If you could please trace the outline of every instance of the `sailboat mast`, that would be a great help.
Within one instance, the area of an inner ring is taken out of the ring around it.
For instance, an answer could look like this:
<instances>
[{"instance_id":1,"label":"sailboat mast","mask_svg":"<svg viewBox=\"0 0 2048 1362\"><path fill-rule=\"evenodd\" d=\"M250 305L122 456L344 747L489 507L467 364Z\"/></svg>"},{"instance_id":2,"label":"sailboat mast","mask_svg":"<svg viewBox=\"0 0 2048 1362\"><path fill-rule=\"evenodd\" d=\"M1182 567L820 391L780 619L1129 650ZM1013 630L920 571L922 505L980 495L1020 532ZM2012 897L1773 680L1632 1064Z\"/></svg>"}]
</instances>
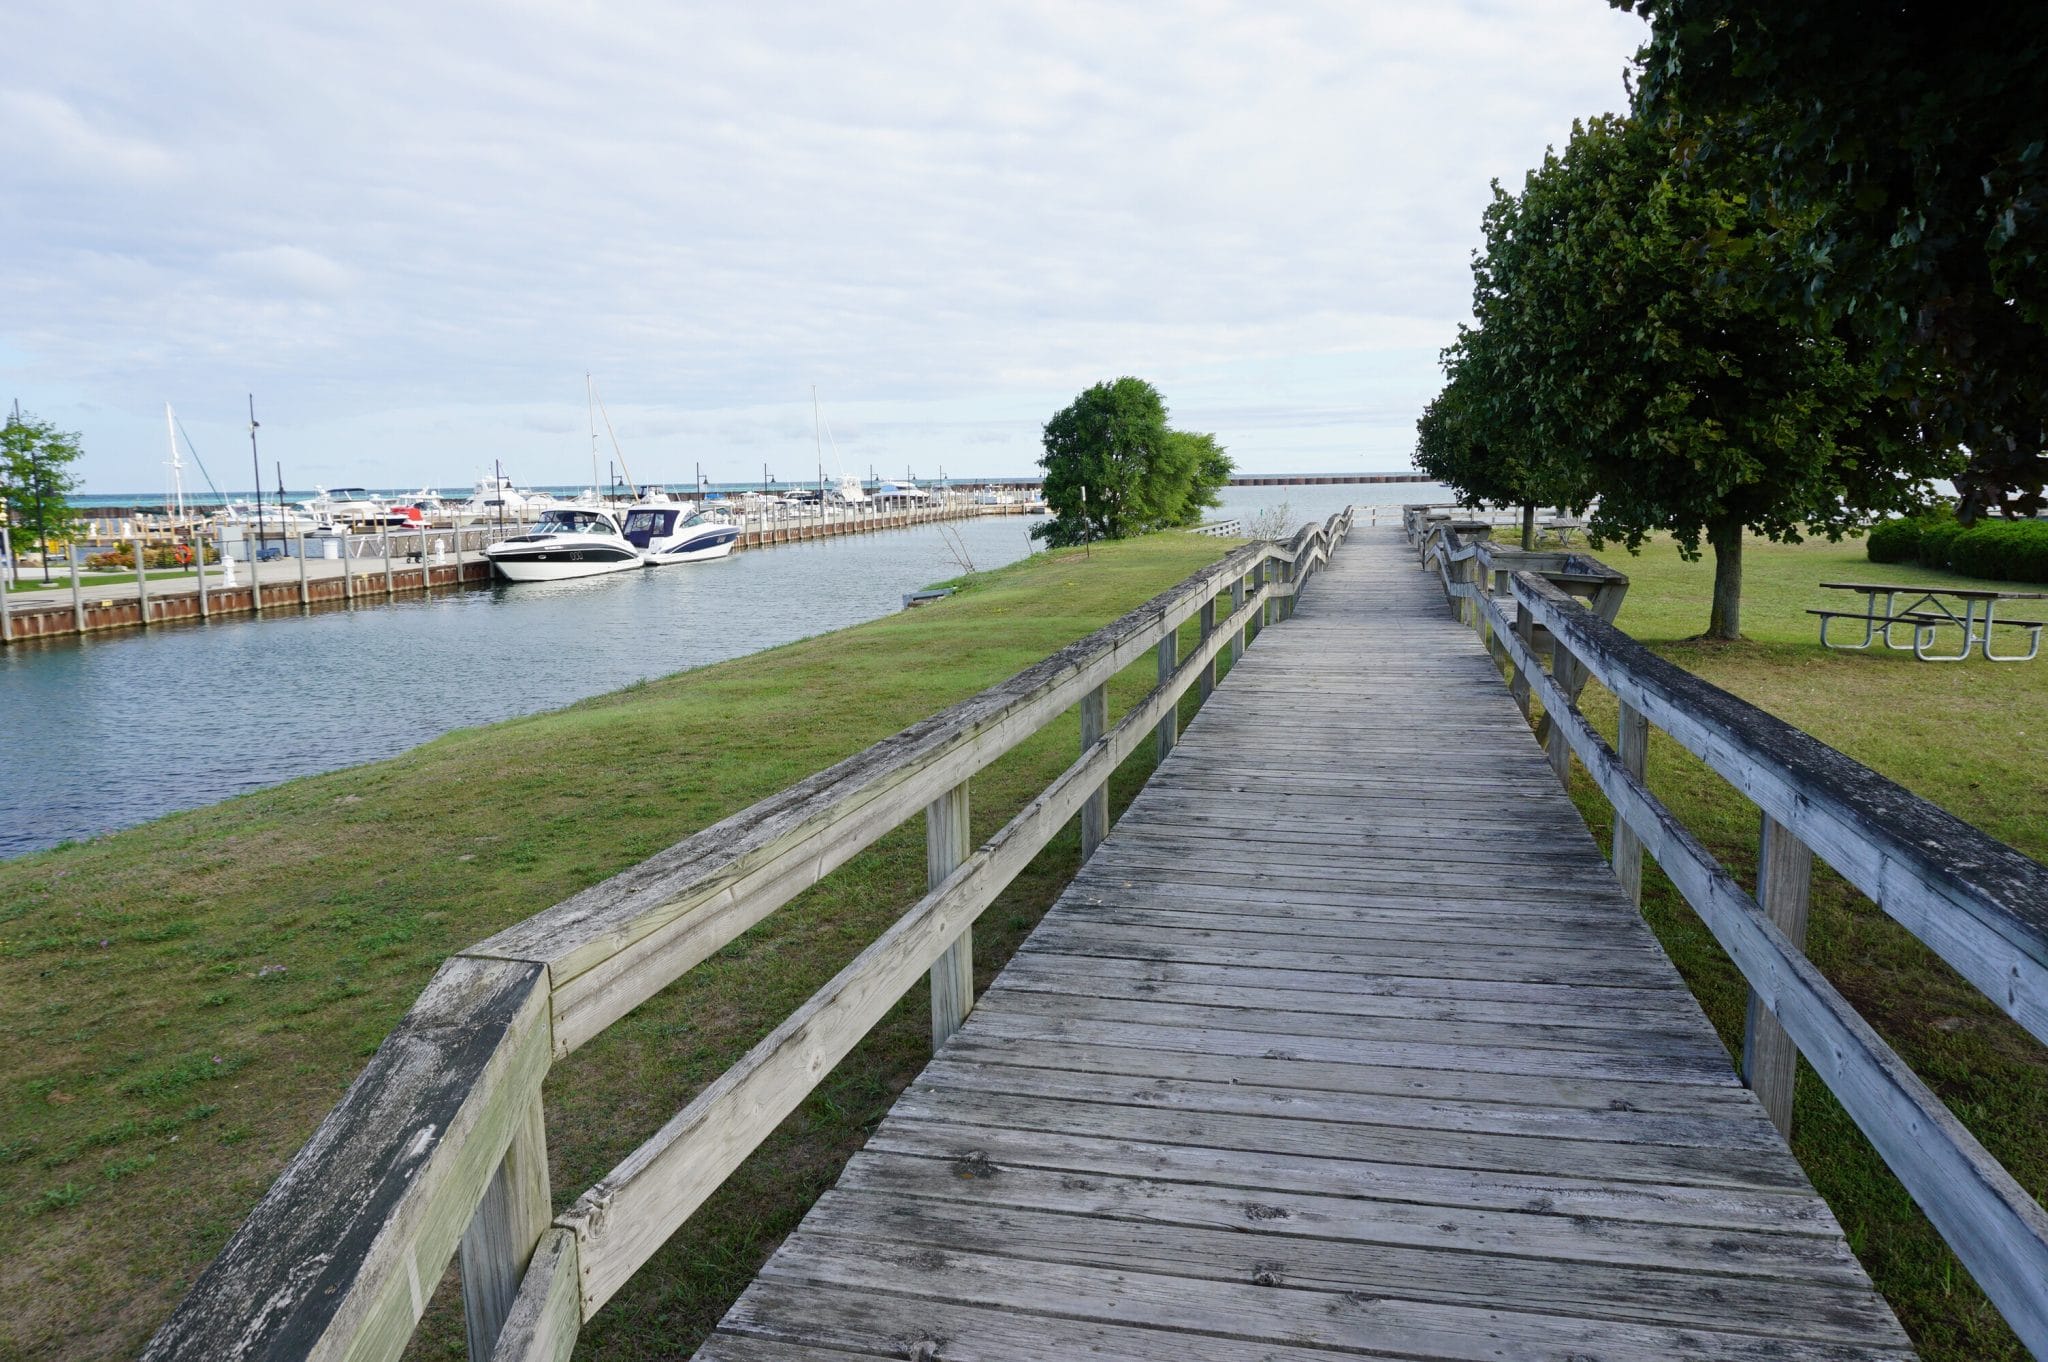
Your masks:
<instances>
[{"instance_id":1,"label":"sailboat mast","mask_svg":"<svg viewBox=\"0 0 2048 1362\"><path fill-rule=\"evenodd\" d=\"M587 409L589 421L593 478L593 487L601 486L597 481L598 445L596 426L594 386L591 374L586 370L586 387Z\"/></svg>"},{"instance_id":2,"label":"sailboat mast","mask_svg":"<svg viewBox=\"0 0 2048 1362\"><path fill-rule=\"evenodd\" d=\"M166 504L166 515L177 521L183 521L185 509L182 485L182 463L177 439L174 415L171 404L166 400L167 437L169 446L170 491Z\"/></svg>"}]
</instances>

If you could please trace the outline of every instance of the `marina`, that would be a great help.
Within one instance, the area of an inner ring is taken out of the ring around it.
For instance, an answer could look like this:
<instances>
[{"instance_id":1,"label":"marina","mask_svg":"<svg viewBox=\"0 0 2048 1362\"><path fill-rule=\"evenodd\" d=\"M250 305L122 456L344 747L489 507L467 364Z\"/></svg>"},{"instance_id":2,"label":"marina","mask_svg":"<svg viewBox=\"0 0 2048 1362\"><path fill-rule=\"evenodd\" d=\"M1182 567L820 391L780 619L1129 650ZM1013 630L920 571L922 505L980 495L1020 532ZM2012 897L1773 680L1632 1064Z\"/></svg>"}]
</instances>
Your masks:
<instances>
[{"instance_id":1,"label":"marina","mask_svg":"<svg viewBox=\"0 0 2048 1362\"><path fill-rule=\"evenodd\" d=\"M266 596L281 603L264 614L40 641L0 651L0 701L11 767L36 777L0 782L0 858L13 857L311 774L387 757L449 731L528 714L899 611L905 594L964 571L938 525L921 525L888 534L824 536L707 564L556 583L490 584L480 560L465 557L464 582L437 568L432 591L341 600L338 562L310 562L311 605L297 604L297 562L263 564ZM976 567L985 570L1023 558L1031 549L1026 519L974 517L951 527Z\"/></svg>"},{"instance_id":2,"label":"marina","mask_svg":"<svg viewBox=\"0 0 2048 1362\"><path fill-rule=\"evenodd\" d=\"M205 556L217 560L202 569L195 561L177 578L150 577L145 561L151 539L139 533L129 541L134 576L127 581L86 583L76 556L57 569L53 587L38 587L27 569L14 584L0 583L0 644L270 611L335 602L365 602L491 579L488 547L526 532L526 524L325 534L298 529L265 542L217 526ZM826 506L807 512L758 512L704 520L731 529L724 552L907 529L942 522L1031 514L1031 503L988 504L957 498L916 506ZM666 553L661 561L688 561L680 553ZM669 503L667 511L689 510L689 503Z\"/></svg>"}]
</instances>

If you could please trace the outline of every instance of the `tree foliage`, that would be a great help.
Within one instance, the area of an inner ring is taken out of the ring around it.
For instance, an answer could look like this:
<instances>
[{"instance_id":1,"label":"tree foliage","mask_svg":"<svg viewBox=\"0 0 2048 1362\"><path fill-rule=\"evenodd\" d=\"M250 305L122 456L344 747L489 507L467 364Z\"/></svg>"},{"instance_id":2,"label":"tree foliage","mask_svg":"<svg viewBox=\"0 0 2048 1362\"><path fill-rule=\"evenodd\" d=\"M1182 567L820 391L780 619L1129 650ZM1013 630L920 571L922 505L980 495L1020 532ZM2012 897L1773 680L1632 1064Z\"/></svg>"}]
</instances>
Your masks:
<instances>
[{"instance_id":1,"label":"tree foliage","mask_svg":"<svg viewBox=\"0 0 2048 1362\"><path fill-rule=\"evenodd\" d=\"M80 484L71 467L83 455L78 434L60 431L48 421L25 420L10 416L0 431L0 507L4 507L16 553L32 546L46 553L52 544L70 539L77 533L78 519L67 500Z\"/></svg>"},{"instance_id":2,"label":"tree foliage","mask_svg":"<svg viewBox=\"0 0 2048 1362\"><path fill-rule=\"evenodd\" d=\"M1166 404L1153 386L1132 376L1091 386L1045 424L1040 466L1045 470L1044 493L1054 517L1032 533L1056 547L1197 524L1204 510L1214 507L1233 467L1214 435L1175 431L1168 426Z\"/></svg>"},{"instance_id":3,"label":"tree foliage","mask_svg":"<svg viewBox=\"0 0 2048 1362\"><path fill-rule=\"evenodd\" d=\"M1637 548L1650 532L1670 532L1690 557L1707 541L1716 549L1717 573L1710 636L1737 637L1742 532L1795 540L1809 530L1838 536L1870 511L1916 505L1926 476L1946 470L1883 400L1879 369L1844 336L1810 329L1765 303L1754 282L1770 243L1749 212L1742 174L1709 177L1686 165L1669 137L1633 119L1601 118L1577 127L1563 154L1550 153L1516 196L1499 189L1485 216L1485 250L1475 264L1474 327L1446 355L1452 382L1423 420L1423 442L1449 452L1442 465L1465 494L1591 508L1589 533Z\"/></svg>"},{"instance_id":4,"label":"tree foliage","mask_svg":"<svg viewBox=\"0 0 2048 1362\"><path fill-rule=\"evenodd\" d=\"M1884 364L1886 384L1936 441L1969 449L1969 467L1956 479L1966 519L2011 500L2011 509L2039 509L2048 469L2048 191L2048 7L2035 0L1997 0L1973 6L1821 0L1769 7L1736 0L1611 0L1651 21L1636 105L1645 116L1672 123L1708 162L1731 154L1719 129L1760 148L1767 191L1757 214L1778 237L1779 306L1789 311L1811 307L1848 325Z\"/></svg>"}]
</instances>

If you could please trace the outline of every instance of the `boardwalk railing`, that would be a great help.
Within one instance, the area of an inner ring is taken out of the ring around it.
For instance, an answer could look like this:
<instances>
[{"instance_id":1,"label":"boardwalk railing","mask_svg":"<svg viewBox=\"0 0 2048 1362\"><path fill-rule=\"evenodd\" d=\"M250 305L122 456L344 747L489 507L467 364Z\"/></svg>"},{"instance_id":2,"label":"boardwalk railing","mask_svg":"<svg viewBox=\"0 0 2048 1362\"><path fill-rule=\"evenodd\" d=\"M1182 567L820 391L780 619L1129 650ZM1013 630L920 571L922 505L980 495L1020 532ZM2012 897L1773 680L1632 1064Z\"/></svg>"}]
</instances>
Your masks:
<instances>
[{"instance_id":1,"label":"boardwalk railing","mask_svg":"<svg viewBox=\"0 0 2048 1362\"><path fill-rule=\"evenodd\" d=\"M1295 594L1350 530L1348 511L1286 543L1252 543L1038 665L702 831L648 860L451 958L148 1346L146 1358L397 1358L437 1284L458 1250L471 1357L566 1358L581 1327L925 973L930 972L935 1044L961 1025L971 1004L971 925L998 893L1078 812L1086 857L1107 833L1107 778L1149 738L1163 754L1175 744L1178 700L1194 685L1207 695L1224 650L1237 657L1256 628L1290 611ZM921 812L926 820L930 891L831 981L559 1217L550 1198L541 1086L550 1067L863 849ZM968 782L973 775L1077 705L1082 719L1080 758L979 850L968 846ZM1113 728L1107 726L1106 682L1150 652L1156 654L1159 684ZM1177 656L1179 627L1199 617L1202 639L1186 658Z\"/></svg>"},{"instance_id":2,"label":"boardwalk railing","mask_svg":"<svg viewBox=\"0 0 2048 1362\"><path fill-rule=\"evenodd\" d=\"M1549 722L1544 734L1553 768L1564 781L1574 753L1614 809L1613 869L1639 903L1642 852L1648 852L1716 937L1751 987L1741 1071L1781 1130L1789 1130L1797 1062L1804 1055L2036 1358L2048 1359L2048 1216L1802 953L1815 854L1947 962L2036 1038L2048 1042L2048 869L1801 731L1658 657L1601 616L1581 605L1544 570L1519 569L1511 557L1454 522L1423 526L1420 547L1461 609L1470 611L1511 673L1518 697L1537 694ZM1648 729L1653 724L1705 763L1762 811L1758 890L1750 896L1643 782ZM1619 702L1618 751L1578 712L1575 699L1590 676Z\"/></svg>"}]
</instances>

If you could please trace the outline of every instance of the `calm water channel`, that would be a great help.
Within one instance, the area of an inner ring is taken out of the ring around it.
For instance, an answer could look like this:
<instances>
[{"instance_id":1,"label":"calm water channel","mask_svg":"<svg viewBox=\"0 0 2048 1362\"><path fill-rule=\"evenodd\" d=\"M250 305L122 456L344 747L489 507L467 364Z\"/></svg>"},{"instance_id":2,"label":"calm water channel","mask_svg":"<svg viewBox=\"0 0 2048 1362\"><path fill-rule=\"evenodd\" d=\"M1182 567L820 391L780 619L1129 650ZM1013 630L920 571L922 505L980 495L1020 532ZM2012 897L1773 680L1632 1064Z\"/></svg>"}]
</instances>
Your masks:
<instances>
[{"instance_id":1,"label":"calm water channel","mask_svg":"<svg viewBox=\"0 0 2048 1362\"><path fill-rule=\"evenodd\" d=\"M389 756L448 731L557 707L630 684L843 627L900 609L901 594L959 573L937 528L922 528L743 552L726 560L554 584L495 585L304 615L274 615L6 648L0 660L0 859L80 839L302 776ZM1286 501L1297 521L1327 514L1351 499L1398 503L1408 488L1230 489L1224 512L1243 515ZM1027 518L999 517L956 523L978 569L1004 565L1028 553Z\"/></svg>"}]
</instances>

